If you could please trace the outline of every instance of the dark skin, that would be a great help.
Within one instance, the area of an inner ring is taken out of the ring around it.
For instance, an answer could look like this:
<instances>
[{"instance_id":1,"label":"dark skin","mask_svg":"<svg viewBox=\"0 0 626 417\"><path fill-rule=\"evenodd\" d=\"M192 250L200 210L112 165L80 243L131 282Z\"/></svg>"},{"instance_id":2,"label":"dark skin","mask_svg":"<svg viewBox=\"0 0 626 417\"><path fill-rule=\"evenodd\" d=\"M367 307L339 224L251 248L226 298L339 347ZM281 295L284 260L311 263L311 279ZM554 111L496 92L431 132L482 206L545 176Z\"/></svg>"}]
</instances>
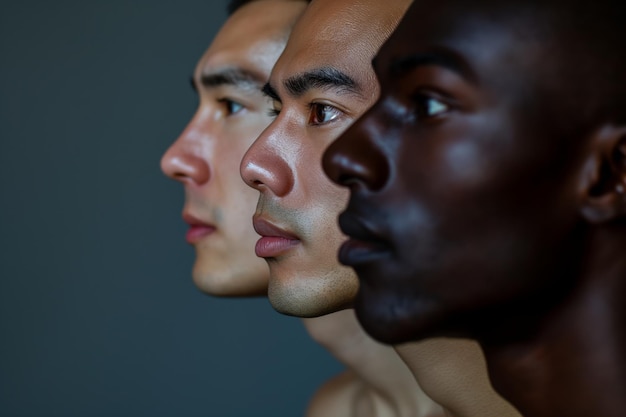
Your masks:
<instances>
[{"instance_id":1,"label":"dark skin","mask_svg":"<svg viewBox=\"0 0 626 417\"><path fill-rule=\"evenodd\" d=\"M324 169L332 180L349 188L352 196L338 223L349 238L339 252L340 261L355 268L361 282L355 308L363 327L374 337L390 344L436 336L462 336L478 339L485 352L494 387L527 417L623 416L626 409L626 242L626 110L614 98L625 92L626 75L620 39L626 39L619 21L609 3L598 10L609 10L603 19L548 1L533 7L528 2L415 2L373 62L382 90L380 101L325 152Z\"/></svg>"}]
</instances>

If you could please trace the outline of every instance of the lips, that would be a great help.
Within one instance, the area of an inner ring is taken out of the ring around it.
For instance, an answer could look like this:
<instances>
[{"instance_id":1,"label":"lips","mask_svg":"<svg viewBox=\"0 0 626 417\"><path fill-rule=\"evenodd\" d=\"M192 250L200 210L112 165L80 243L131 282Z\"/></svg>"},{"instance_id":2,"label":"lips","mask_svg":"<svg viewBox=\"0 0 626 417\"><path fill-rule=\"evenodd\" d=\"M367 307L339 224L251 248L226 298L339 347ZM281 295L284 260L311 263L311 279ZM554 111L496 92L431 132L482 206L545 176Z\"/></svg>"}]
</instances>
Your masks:
<instances>
[{"instance_id":1,"label":"lips","mask_svg":"<svg viewBox=\"0 0 626 417\"><path fill-rule=\"evenodd\" d=\"M353 266L373 261L389 253L389 248L374 230L373 226L361 218L345 210L339 217L339 224L343 233L350 238L342 244L339 251L339 261L343 264L349 266Z\"/></svg>"},{"instance_id":2,"label":"lips","mask_svg":"<svg viewBox=\"0 0 626 417\"><path fill-rule=\"evenodd\" d=\"M186 239L188 243L193 244L198 242L207 236L211 235L217 228L213 225L205 222L193 216L188 213L183 213L183 220L190 226L186 234Z\"/></svg>"},{"instance_id":3,"label":"lips","mask_svg":"<svg viewBox=\"0 0 626 417\"><path fill-rule=\"evenodd\" d=\"M255 252L258 257L267 258L276 257L286 252L301 242L294 234L279 227L258 216L254 216L253 221L253 226L255 230L261 237L257 242L255 246Z\"/></svg>"}]
</instances>

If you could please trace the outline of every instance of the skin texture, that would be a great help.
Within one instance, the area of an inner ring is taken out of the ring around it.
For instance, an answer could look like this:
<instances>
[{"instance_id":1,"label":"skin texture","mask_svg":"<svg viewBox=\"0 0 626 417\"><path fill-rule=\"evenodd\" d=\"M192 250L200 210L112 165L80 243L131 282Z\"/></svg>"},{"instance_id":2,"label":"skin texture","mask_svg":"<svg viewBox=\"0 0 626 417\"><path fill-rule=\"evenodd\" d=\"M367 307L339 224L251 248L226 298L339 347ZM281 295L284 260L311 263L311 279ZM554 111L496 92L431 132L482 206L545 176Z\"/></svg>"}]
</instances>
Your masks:
<instances>
[{"instance_id":1,"label":"skin texture","mask_svg":"<svg viewBox=\"0 0 626 417\"><path fill-rule=\"evenodd\" d=\"M347 416L370 417L396 416L419 417L441 417L445 415L443 408L431 400L418 385L411 371L392 347L387 346L375 341L367 335L357 321L352 308L316 318L303 319L306 329L313 338L332 353L337 359L348 367L347 371L330 380L319 389L313 398L307 411L307 417L342 417Z\"/></svg>"},{"instance_id":2,"label":"skin texture","mask_svg":"<svg viewBox=\"0 0 626 417\"><path fill-rule=\"evenodd\" d=\"M338 221L349 238L340 251L340 261L355 268L361 283L356 303L357 316L367 331L377 339L393 343L440 335L463 335L477 339L484 350L494 386L527 417L621 416L626 406L626 369L624 365L626 314L623 304L626 270L626 116L623 103L626 94L623 7L616 2L601 2L588 14L582 3L538 2L445 1L434 3L415 2L373 63L383 91L377 104L328 149L323 160L326 173L336 182L350 188L350 202Z\"/></svg>"},{"instance_id":3,"label":"skin texture","mask_svg":"<svg viewBox=\"0 0 626 417\"><path fill-rule=\"evenodd\" d=\"M275 256L266 257L270 270L269 298L273 306L282 313L304 317L314 317L338 311L352 303L358 283L353 271L339 265L335 253L345 237L339 232L334 217L346 205L347 191L332 185L322 172L319 162L324 149L373 103L380 91L371 67L371 59L407 6L409 2L390 2L381 9L379 1L347 1L315 0L295 27L285 50L272 72L266 93L273 98L277 117L250 148L242 162L242 176L249 185L260 191L255 220L262 219L287 232L299 242ZM352 370L350 374L341 375L320 389L309 412L323 416L331 415L324 408L342 404L352 411L368 409L378 415L433 415L496 417L519 415L490 388L481 351L463 341L444 341L429 343L428 347L405 350L408 365L420 370L419 359L431 360L444 344L450 354L438 363L440 369L450 370L444 379L434 373L422 372L418 382L438 396L438 400L446 409L442 410L425 397L411 374L393 350L373 343L356 323L352 311L345 311L305 321L309 333ZM455 361L445 362L455 354L460 357L471 358L461 367ZM343 409L337 415L350 415ZM309 82L313 74L317 83ZM472 376L462 380L459 375Z\"/></svg>"},{"instance_id":4,"label":"skin texture","mask_svg":"<svg viewBox=\"0 0 626 417\"><path fill-rule=\"evenodd\" d=\"M374 102L379 90L369 63L375 52L394 27L408 5L408 1L393 1L383 10L376 1L355 2L316 0L308 8L304 18L298 22L283 53L272 71L270 82L277 117L248 150L241 164L241 173L246 183L260 192L255 217L255 229L261 234L267 234L258 228L259 222L266 222L290 234L295 244L275 255L266 257L270 270L268 297L274 308L280 312L301 317L319 316L349 307L357 291L358 282L353 271L340 265L336 257L336 250L345 238L337 227L335 216L345 206L348 194L346 190L332 184L323 172L319 162L326 147ZM340 73L350 78L355 86L342 81L333 86L330 81L307 82L306 75L314 75L319 79L330 78L324 71ZM299 77L302 91L287 88L287 84Z\"/></svg>"},{"instance_id":5,"label":"skin texture","mask_svg":"<svg viewBox=\"0 0 626 417\"><path fill-rule=\"evenodd\" d=\"M261 92L261 85L267 81L271 68L284 46L291 26L306 5L304 1L258 0L243 6L230 17L198 64L193 77L194 85L200 96L200 106L190 124L162 158L163 172L184 184L186 200L184 214L215 226L217 231L193 242L197 255L193 273L194 281L200 289L210 294L222 296L252 296L266 293L268 270L266 262L254 255L254 243L258 238L250 222L258 193L245 186L239 175L238 168L245 150L271 120L268 114L269 102ZM329 349L349 369L322 386L312 399L305 414L309 417L389 416L432 417L440 408L422 393L409 370L391 348L374 341L359 326L351 309L307 320L303 323L314 339ZM233 70L244 71L252 76L227 81ZM358 349L345 349L356 344Z\"/></svg>"},{"instance_id":6,"label":"skin texture","mask_svg":"<svg viewBox=\"0 0 626 417\"><path fill-rule=\"evenodd\" d=\"M477 342L469 339L447 338L431 338L420 342L408 343L397 345L395 349L411 371L426 394L433 400L443 406L448 417L521 417L521 415L512 405L497 394L492 386L487 373L483 351Z\"/></svg>"},{"instance_id":7,"label":"skin texture","mask_svg":"<svg viewBox=\"0 0 626 417\"><path fill-rule=\"evenodd\" d=\"M274 107L279 113L274 121L251 147L242 161L242 178L261 193L254 220L262 219L296 236L299 243L278 256L267 259L271 271L268 295L273 306L281 312L302 317L314 317L303 321L312 337L350 369L321 387L314 397L307 411L308 417L357 416L442 416L442 409L422 392L412 374L393 349L372 340L359 326L352 310L343 310L352 303L358 282L353 271L338 264L335 253L343 238L331 213L338 213L346 202L347 192L332 185L323 173L319 162L325 147L373 102L379 90L369 64L371 57L393 28L408 5L408 1L395 1L385 10L380 9L375 0L363 2L316 0L309 7L292 32L289 42L272 72L269 83L274 93ZM285 80L307 73L318 73L321 68L347 74L359 86L354 92L346 90L346 85L308 84L302 93L293 94L285 87ZM353 54L348 60L344 51L348 40Z\"/></svg>"},{"instance_id":8,"label":"skin texture","mask_svg":"<svg viewBox=\"0 0 626 417\"><path fill-rule=\"evenodd\" d=\"M238 10L228 19L198 63L193 75L193 84L200 97L198 110L183 132L162 157L161 168L166 175L182 183L185 191L184 220L191 224L190 231L199 223L209 228L209 232L191 242L197 253L192 275L197 287L208 294L223 296L241 296L264 295L267 290L268 271L264 261L254 256L254 245L258 237L249 223L258 195L242 183L238 170L242 155L272 119L268 114L269 102L259 90L268 78L273 65L282 51L293 25L306 6L304 1L263 0L251 2ZM241 37L242 30L249 36Z\"/></svg>"}]
</instances>

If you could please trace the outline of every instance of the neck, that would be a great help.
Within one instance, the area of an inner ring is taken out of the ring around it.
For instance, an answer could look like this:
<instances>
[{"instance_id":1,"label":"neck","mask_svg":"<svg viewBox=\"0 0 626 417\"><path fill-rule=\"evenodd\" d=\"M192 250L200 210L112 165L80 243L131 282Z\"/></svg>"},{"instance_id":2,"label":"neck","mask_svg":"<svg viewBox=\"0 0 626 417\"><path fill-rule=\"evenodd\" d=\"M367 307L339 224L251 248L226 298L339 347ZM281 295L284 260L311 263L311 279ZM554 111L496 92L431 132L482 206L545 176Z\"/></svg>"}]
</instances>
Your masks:
<instances>
[{"instance_id":1,"label":"neck","mask_svg":"<svg viewBox=\"0 0 626 417\"><path fill-rule=\"evenodd\" d=\"M425 393L442 406L449 417L522 417L515 409L495 392L490 383L482 350L476 342L465 339L432 338L419 342L410 343L396 346L396 350L419 382Z\"/></svg>"},{"instance_id":2,"label":"neck","mask_svg":"<svg viewBox=\"0 0 626 417\"><path fill-rule=\"evenodd\" d=\"M572 290L559 305L531 323L523 323L523 327L535 329L521 340L499 340L493 337L480 339L485 351L494 386L528 417L545 417L549 416L572 417L586 416L609 417L623 416L626 408L626 337L626 310L624 299L626 292L626 232L616 237L608 231L594 231Z\"/></svg>"},{"instance_id":3,"label":"neck","mask_svg":"<svg viewBox=\"0 0 626 417\"><path fill-rule=\"evenodd\" d=\"M440 407L424 394L410 371L393 348L381 344L375 341L366 334L359 324L352 309L348 309L317 318L303 319L304 324L311 337L328 350L339 361L352 371L366 387L369 394L377 400L385 402L395 416L427 417L436 415L440 415Z\"/></svg>"}]
</instances>

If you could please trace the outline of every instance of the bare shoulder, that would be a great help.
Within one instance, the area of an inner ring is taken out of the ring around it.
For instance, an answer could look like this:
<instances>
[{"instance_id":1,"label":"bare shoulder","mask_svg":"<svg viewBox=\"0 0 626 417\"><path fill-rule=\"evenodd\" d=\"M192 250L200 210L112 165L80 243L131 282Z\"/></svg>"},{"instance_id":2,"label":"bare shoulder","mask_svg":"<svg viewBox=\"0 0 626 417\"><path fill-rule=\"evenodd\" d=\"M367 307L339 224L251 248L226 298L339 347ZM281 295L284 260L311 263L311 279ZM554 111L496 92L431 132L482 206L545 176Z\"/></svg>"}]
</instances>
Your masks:
<instances>
[{"instance_id":1,"label":"bare shoulder","mask_svg":"<svg viewBox=\"0 0 626 417\"><path fill-rule=\"evenodd\" d=\"M306 417L340 417L353 416L353 408L355 399L363 388L362 383L356 375L351 371L347 370L330 379L321 386L316 392L309 403L306 413Z\"/></svg>"},{"instance_id":2,"label":"bare shoulder","mask_svg":"<svg viewBox=\"0 0 626 417\"><path fill-rule=\"evenodd\" d=\"M334 377L322 385L313 396L307 408L306 417L396 417L397 414L388 402L379 395L351 370L347 370Z\"/></svg>"},{"instance_id":3,"label":"bare shoulder","mask_svg":"<svg viewBox=\"0 0 626 417\"><path fill-rule=\"evenodd\" d=\"M307 408L306 417L350 417L355 416L355 405L359 402L359 398L362 394L364 387L362 382L352 371L347 370L327 381L319 388L312 398Z\"/></svg>"}]
</instances>

